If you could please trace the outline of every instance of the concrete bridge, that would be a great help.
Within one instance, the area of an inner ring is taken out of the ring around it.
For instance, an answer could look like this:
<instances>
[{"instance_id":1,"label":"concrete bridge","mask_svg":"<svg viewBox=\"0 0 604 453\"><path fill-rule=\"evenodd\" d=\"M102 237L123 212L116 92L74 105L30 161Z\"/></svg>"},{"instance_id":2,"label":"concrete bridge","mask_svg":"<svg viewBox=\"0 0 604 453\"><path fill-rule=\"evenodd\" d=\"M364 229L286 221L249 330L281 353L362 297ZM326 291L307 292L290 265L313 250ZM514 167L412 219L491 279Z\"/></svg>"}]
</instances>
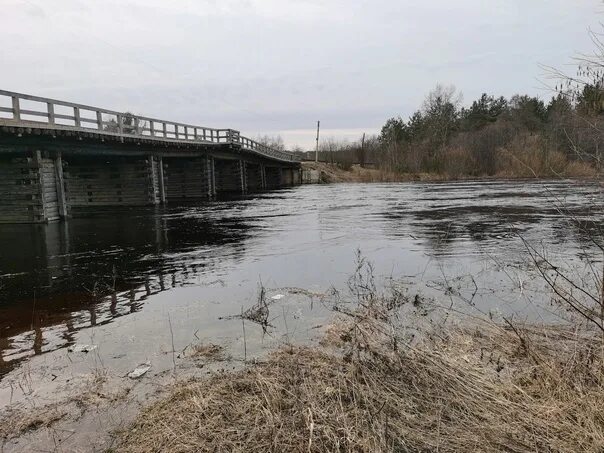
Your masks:
<instances>
[{"instance_id":1,"label":"concrete bridge","mask_svg":"<svg viewBox=\"0 0 604 453\"><path fill-rule=\"evenodd\" d=\"M240 194L282 187L301 183L300 163L292 154L272 149L243 136L234 129L217 129L178 123L51 99L0 90L0 223L38 223L55 221L69 217L72 210L79 207L95 206L151 205L193 200L213 199L220 194Z\"/></svg>"}]
</instances>

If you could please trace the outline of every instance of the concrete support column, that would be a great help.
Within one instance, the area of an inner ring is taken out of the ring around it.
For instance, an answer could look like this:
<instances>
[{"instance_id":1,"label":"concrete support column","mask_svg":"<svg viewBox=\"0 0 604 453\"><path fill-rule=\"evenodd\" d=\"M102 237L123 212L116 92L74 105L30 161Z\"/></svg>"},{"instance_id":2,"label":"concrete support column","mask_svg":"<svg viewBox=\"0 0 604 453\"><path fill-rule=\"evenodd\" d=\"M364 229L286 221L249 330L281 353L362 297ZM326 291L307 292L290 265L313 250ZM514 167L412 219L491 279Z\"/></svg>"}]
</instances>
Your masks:
<instances>
[{"instance_id":1,"label":"concrete support column","mask_svg":"<svg viewBox=\"0 0 604 453\"><path fill-rule=\"evenodd\" d=\"M261 185L261 189L266 191L267 187L266 172L266 168L264 164L260 164L260 169Z\"/></svg>"},{"instance_id":2,"label":"concrete support column","mask_svg":"<svg viewBox=\"0 0 604 453\"><path fill-rule=\"evenodd\" d=\"M37 195L39 211L42 221L45 222L55 221L60 219L65 216L61 214L61 208L66 209L66 201L64 197L64 184L59 188L57 177L57 169L56 160L47 155L43 156L40 150L33 151L32 161L37 171L38 178L37 179L38 194ZM61 180L62 178L62 167L61 169ZM64 199L60 200L61 196Z\"/></svg>"},{"instance_id":3,"label":"concrete support column","mask_svg":"<svg viewBox=\"0 0 604 453\"><path fill-rule=\"evenodd\" d=\"M63 171L62 156L60 152L58 152L55 157L54 161L55 177L55 181L56 191L58 206L58 213L60 218L64 219L68 217L68 206L65 189L65 185Z\"/></svg>"},{"instance_id":4,"label":"concrete support column","mask_svg":"<svg viewBox=\"0 0 604 453\"><path fill-rule=\"evenodd\" d=\"M37 190L33 198L33 200L37 201L38 214L42 222L46 222L48 221L45 197L44 182L42 165L42 158L40 149L32 152L32 160L31 158L32 165L36 174L35 185Z\"/></svg>"},{"instance_id":5,"label":"concrete support column","mask_svg":"<svg viewBox=\"0 0 604 453\"><path fill-rule=\"evenodd\" d=\"M208 191L208 199L212 200L216 198L216 183L215 166L215 162L213 157L207 157L206 160Z\"/></svg>"},{"instance_id":6,"label":"concrete support column","mask_svg":"<svg viewBox=\"0 0 604 453\"><path fill-rule=\"evenodd\" d=\"M159 203L166 204L167 199L166 192L166 183L164 175L163 159L160 155L157 158L158 173L157 171L159 187Z\"/></svg>"},{"instance_id":7,"label":"concrete support column","mask_svg":"<svg viewBox=\"0 0 604 453\"><path fill-rule=\"evenodd\" d=\"M149 185L148 190L149 200L149 204L161 204L161 186L163 183L160 177L160 166L155 156L149 155L146 160L147 164L147 169L149 177Z\"/></svg>"},{"instance_id":8,"label":"concrete support column","mask_svg":"<svg viewBox=\"0 0 604 453\"><path fill-rule=\"evenodd\" d=\"M246 164L243 160L239 160L239 174L240 178L241 194L245 195L246 193L247 195L247 173Z\"/></svg>"}]
</instances>

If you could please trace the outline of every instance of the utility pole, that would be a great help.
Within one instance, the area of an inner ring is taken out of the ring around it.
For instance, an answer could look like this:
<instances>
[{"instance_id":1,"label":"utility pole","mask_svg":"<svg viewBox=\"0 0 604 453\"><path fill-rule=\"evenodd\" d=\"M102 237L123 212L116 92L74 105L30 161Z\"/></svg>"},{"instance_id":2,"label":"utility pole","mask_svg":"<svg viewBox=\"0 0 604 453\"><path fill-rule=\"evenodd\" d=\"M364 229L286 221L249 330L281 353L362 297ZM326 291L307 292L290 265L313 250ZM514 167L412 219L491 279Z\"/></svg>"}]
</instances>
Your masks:
<instances>
[{"instance_id":1,"label":"utility pole","mask_svg":"<svg viewBox=\"0 0 604 453\"><path fill-rule=\"evenodd\" d=\"M365 133L363 133L361 144L361 148L360 161L360 167L363 168L365 167Z\"/></svg>"},{"instance_id":2,"label":"utility pole","mask_svg":"<svg viewBox=\"0 0 604 453\"><path fill-rule=\"evenodd\" d=\"M320 121L317 121L317 128L316 143L315 162L318 162L319 141L319 135L320 125Z\"/></svg>"}]
</instances>

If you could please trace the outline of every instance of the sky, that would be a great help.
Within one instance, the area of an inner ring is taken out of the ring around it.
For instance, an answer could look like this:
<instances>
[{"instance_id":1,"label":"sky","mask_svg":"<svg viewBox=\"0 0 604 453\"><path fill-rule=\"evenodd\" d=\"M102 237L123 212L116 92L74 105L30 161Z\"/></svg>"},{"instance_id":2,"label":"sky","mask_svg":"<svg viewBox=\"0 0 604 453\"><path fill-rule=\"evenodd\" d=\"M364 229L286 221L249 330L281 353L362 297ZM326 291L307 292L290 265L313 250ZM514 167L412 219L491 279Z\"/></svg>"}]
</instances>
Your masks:
<instances>
[{"instance_id":1,"label":"sky","mask_svg":"<svg viewBox=\"0 0 604 453\"><path fill-rule=\"evenodd\" d=\"M53 98L202 126L233 128L248 136L281 135L288 147L314 148L317 119L321 121L321 137L355 141L364 133L377 133L388 118L399 115L406 117L419 107L425 95L438 83L458 87L466 104L483 93L508 96L521 92L548 98L552 95L544 87L543 64L567 69L573 55L592 50L587 28L599 29L604 7L599 0L282 0L0 0L0 89Z\"/></svg>"}]
</instances>

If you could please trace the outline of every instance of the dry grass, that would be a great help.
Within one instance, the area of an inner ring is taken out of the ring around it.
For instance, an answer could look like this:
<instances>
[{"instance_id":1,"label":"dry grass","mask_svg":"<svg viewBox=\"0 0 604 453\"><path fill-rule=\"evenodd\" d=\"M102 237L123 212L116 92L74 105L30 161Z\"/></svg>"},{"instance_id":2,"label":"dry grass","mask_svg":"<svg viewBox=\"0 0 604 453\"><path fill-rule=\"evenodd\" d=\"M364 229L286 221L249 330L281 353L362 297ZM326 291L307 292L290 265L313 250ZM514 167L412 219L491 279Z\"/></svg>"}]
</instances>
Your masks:
<instances>
[{"instance_id":1,"label":"dry grass","mask_svg":"<svg viewBox=\"0 0 604 453\"><path fill-rule=\"evenodd\" d=\"M222 374L178 388L172 395L145 410L130 429L122 435L121 452L165 451L176 452L201 451L223 452L252 451L283 452L422 452L495 451L534 452L602 451L604 447L604 366L601 345L591 337L561 328L500 327L492 325L438 328L425 333L419 343L404 342L384 307L370 302L339 320L324 340L322 347L283 347L268 358L266 362L235 373Z\"/></svg>"},{"instance_id":2,"label":"dry grass","mask_svg":"<svg viewBox=\"0 0 604 453\"><path fill-rule=\"evenodd\" d=\"M219 345L210 343L208 344L198 344L191 347L192 351L191 356L195 358L203 358L207 360L219 361L225 358L224 352L224 348Z\"/></svg>"},{"instance_id":3,"label":"dry grass","mask_svg":"<svg viewBox=\"0 0 604 453\"><path fill-rule=\"evenodd\" d=\"M99 408L106 407L118 401L125 401L130 391L129 387L112 386L107 389L106 380L101 373L94 372L83 386L55 402L47 404L31 406L23 403L6 408L0 414L0 453L3 447L2 441L18 438L24 434L44 428L52 427L55 423L65 420L77 420L88 410L93 407Z\"/></svg>"},{"instance_id":4,"label":"dry grass","mask_svg":"<svg viewBox=\"0 0 604 453\"><path fill-rule=\"evenodd\" d=\"M67 411L55 405L43 408L38 410L20 411L16 411L8 412L0 421L0 441L17 437L27 432L45 427L49 427L53 424L67 415Z\"/></svg>"},{"instance_id":5,"label":"dry grass","mask_svg":"<svg viewBox=\"0 0 604 453\"><path fill-rule=\"evenodd\" d=\"M349 170L345 170L339 167L335 164L310 162L303 162L303 167L321 171L321 182L326 183L340 183L345 182L366 183L389 182L426 181L437 181L447 179L447 175L440 175L428 173L403 173L371 168L364 168L354 164Z\"/></svg>"},{"instance_id":6,"label":"dry grass","mask_svg":"<svg viewBox=\"0 0 604 453\"><path fill-rule=\"evenodd\" d=\"M599 176L598 171L589 163L570 159L560 152L543 153L541 144L533 142L519 139L512 143L509 149L499 149L496 154L495 174L491 176L484 174L476 174L477 165L469 149L457 146L452 146L443 151L441 159L445 162L443 172L439 173L418 172L408 173L383 169L363 168L358 165L354 165L347 171L334 164L309 162L303 162L303 167L317 170L321 172L321 183L352 183L407 182L413 181L432 182L459 180L494 179L556 178L557 177L594 179Z\"/></svg>"}]
</instances>

